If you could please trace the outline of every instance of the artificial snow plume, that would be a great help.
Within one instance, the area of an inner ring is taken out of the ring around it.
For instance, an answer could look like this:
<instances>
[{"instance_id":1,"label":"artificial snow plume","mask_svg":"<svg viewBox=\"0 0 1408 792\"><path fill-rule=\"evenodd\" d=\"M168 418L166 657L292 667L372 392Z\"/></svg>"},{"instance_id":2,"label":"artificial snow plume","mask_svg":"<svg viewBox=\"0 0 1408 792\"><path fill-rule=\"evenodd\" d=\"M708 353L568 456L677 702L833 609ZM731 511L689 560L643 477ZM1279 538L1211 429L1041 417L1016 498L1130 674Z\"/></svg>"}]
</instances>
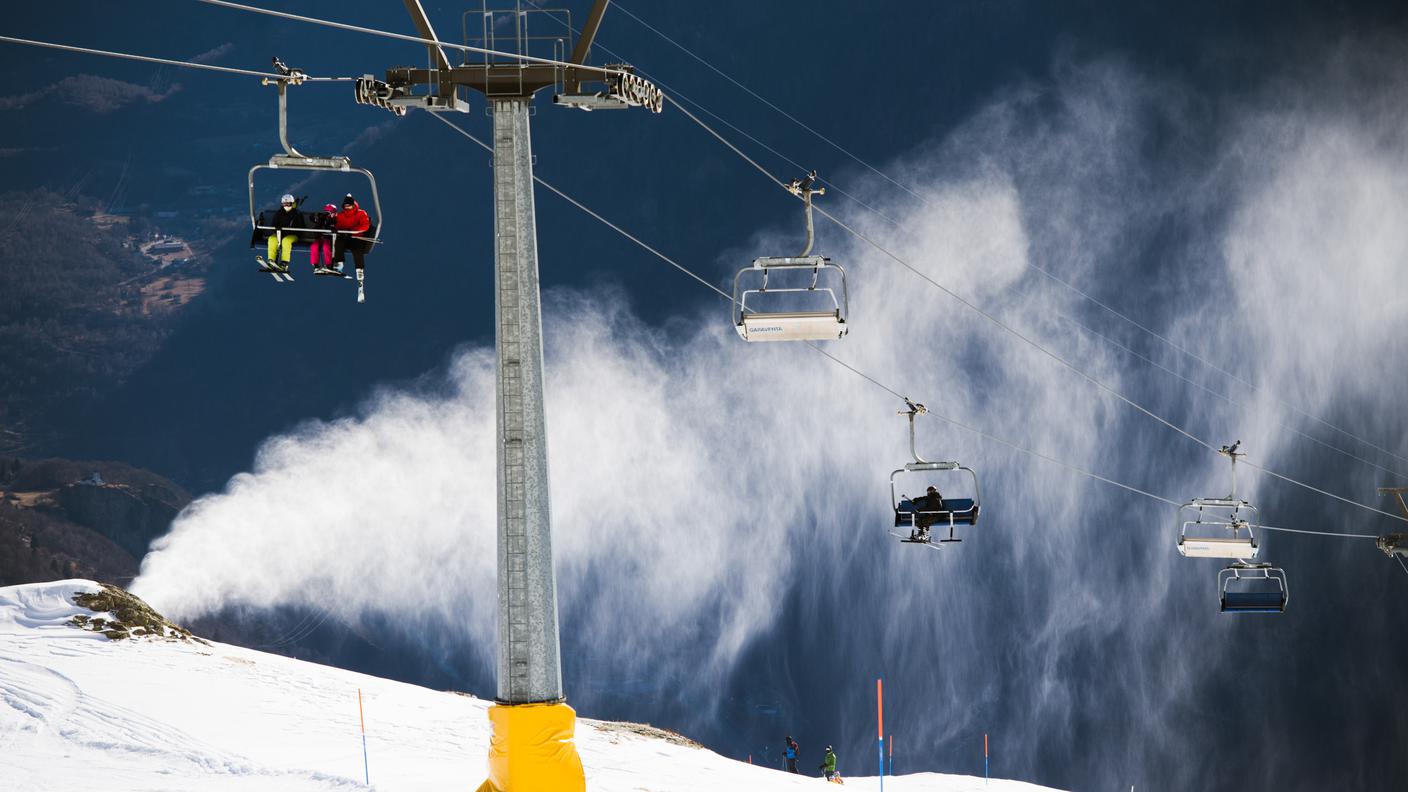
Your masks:
<instances>
[{"instance_id":1,"label":"artificial snow plume","mask_svg":"<svg viewBox=\"0 0 1408 792\"><path fill-rule=\"evenodd\" d=\"M719 311L698 318L703 330L682 338L648 327L618 307L618 295L554 292L547 297L549 447L557 566L561 572L563 619L605 666L628 667L660 654L659 634L633 629L647 623L669 635L681 659L700 660L721 674L748 640L771 624L770 612L794 575L788 547L800 542L850 543L833 518L818 527L818 515L839 515L874 497L874 471L889 467L904 445L887 396L811 353L742 347ZM456 357L443 381L414 391L380 391L355 418L311 423L264 443L251 471L191 505L149 555L134 590L177 618L188 618L227 607L311 606L335 600L344 617L374 612L406 616L482 649L495 640L494 391L491 353L469 349ZM948 260L964 261L964 242L979 233L1020 268L1025 245L1013 190L999 180L966 185L938 198L951 209L935 223L935 238L951 237ZM852 334L847 351L882 369L904 362L893 340L909 324L901 311L886 324L871 322ZM900 273L855 289L855 311L881 315L880 301L903 284ZM1064 414L1060 423L1078 425L1085 416ZM857 405L869 405L867 418L856 421ZM914 294L915 309L930 297Z\"/></svg>"},{"instance_id":2,"label":"artificial snow plume","mask_svg":"<svg viewBox=\"0 0 1408 792\"><path fill-rule=\"evenodd\" d=\"M1215 446L1241 439L1259 465L1316 475L1306 457L1333 454L1286 431L1287 424L1389 469L1403 465L1296 412L1333 415L1361 437L1401 437L1363 416L1395 416L1408 373L1376 362L1395 358L1407 321L1398 263L1408 259L1405 141L1400 79L1365 86L1351 67L1294 88L1298 102L1248 99L1245 106L1211 107L1178 84L1103 61L1057 64L1050 81L1011 88L952 131L889 170L912 174L917 198L857 175L854 191L896 223L839 201L831 208L923 273L990 314L985 318L876 250L821 222L816 250L846 265L852 281L850 335L824 349L880 382L882 388L800 345L745 345L732 334L725 302L654 328L633 317L610 290L545 295L549 460L565 666L601 686L677 706L676 722L719 731L720 690L743 673L770 697L749 712L810 710L852 748L874 738L844 714L865 710L870 690L853 678L882 659L897 696L893 718L949 762L993 721L1011 724L1009 761L1023 770L1052 755L1070 758L1071 776L1112 788L1138 776L1196 789L1205 770L1184 761L1195 747L1232 762L1231 749L1203 743L1205 702L1219 691L1206 669L1272 659L1240 648L1238 626L1217 618L1212 567L1176 557L1171 509L984 439L943 417L1172 500L1227 493L1226 461L1092 384L1062 360ZM492 667L495 632L493 351L468 348L417 386L375 393L352 418L310 423L266 442L250 471L190 506L147 558L134 590L169 614L182 619L227 608L338 605L336 619L394 616L429 644L452 644ZM976 467L983 483L983 524L942 554L889 540L889 472L910 459L901 401L886 388L925 403L919 453ZM1247 386L1138 331L1054 280L1062 279L1257 387ZM1115 761L1086 754L1080 734L1113 718L1130 728ZM1256 503L1304 503L1305 491L1249 473L1239 492ZM788 252L797 240L761 230L749 251ZM723 283L740 262L684 262ZM784 634L779 644L765 665L748 654L762 636ZM1295 558L1295 539L1263 536L1265 553ZM1365 461L1334 455L1333 471L1372 472ZM1362 98L1353 114L1326 114L1344 95ZM836 692L818 705L799 691L822 683ZM774 731L785 724L760 719L746 727ZM1339 545L1324 554L1358 564Z\"/></svg>"},{"instance_id":3,"label":"artificial snow plume","mask_svg":"<svg viewBox=\"0 0 1408 792\"><path fill-rule=\"evenodd\" d=\"M89 788L120 792L157 789L330 791L361 789L418 791L474 788L485 777L490 733L486 701L222 644L153 638L114 641L74 626L73 619L101 616L74 604L74 594L101 590L93 581L69 580L0 588L0 745L0 777L13 792L64 792ZM680 736L643 725L578 718L575 737L591 789L603 792L656 789L686 792L732 789L762 792L815 788L824 782L720 756ZM1045 789L1025 782L927 774L885 778L885 787L902 792L1039 792ZM851 777L846 786L875 790L880 779ZM863 772L857 758L838 767Z\"/></svg>"}]
</instances>

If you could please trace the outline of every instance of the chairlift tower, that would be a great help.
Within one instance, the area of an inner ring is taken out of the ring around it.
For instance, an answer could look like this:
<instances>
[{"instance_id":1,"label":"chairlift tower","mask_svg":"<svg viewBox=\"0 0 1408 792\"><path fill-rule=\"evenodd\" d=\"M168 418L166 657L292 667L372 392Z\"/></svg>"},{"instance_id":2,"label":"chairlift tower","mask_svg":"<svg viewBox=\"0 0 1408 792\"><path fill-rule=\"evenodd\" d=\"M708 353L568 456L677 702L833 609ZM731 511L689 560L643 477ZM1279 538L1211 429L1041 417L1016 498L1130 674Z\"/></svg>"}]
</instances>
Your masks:
<instances>
[{"instance_id":1,"label":"chairlift tower","mask_svg":"<svg viewBox=\"0 0 1408 792\"><path fill-rule=\"evenodd\" d=\"M358 99L401 113L410 106L440 112L466 110L458 89L465 86L484 95L493 124L493 182L495 225L495 273L498 604L497 704L489 711L493 731L488 778L479 792L518 790L585 790L585 778L572 738L575 716L565 702L561 671L549 496L541 310L537 256L530 121L533 96L544 88L554 88L554 103L586 110L644 107L660 113L664 95L623 64L605 70L584 65L609 0L595 0L579 37L566 10L524 9L521 0L505 0L493 9L486 0L462 17L468 46L471 17L478 16L481 27L473 46L541 58L554 63L490 56L452 66L418 0L403 0L428 50L428 68L397 67L387 71L385 83L366 77L358 85ZM597 92L583 90L589 84L601 84Z\"/></svg>"}]
</instances>

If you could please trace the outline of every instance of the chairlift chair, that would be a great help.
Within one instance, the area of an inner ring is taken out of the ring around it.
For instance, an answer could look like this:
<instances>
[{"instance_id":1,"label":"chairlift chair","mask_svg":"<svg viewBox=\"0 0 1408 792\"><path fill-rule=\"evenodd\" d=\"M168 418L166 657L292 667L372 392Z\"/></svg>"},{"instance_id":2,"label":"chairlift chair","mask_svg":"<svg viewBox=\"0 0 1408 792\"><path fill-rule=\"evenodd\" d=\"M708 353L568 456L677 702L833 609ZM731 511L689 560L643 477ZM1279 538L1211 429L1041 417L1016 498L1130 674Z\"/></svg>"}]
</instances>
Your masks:
<instances>
[{"instance_id":1,"label":"chairlift chair","mask_svg":"<svg viewBox=\"0 0 1408 792\"><path fill-rule=\"evenodd\" d=\"M1247 561L1256 557L1259 551L1255 530L1260 526L1257 508L1236 496L1235 462L1237 458L1244 455L1237 451L1240 441L1230 446L1225 446L1219 451L1232 461L1232 494L1223 498L1195 498L1180 506L1179 515L1180 528L1177 543L1178 552L1185 557L1222 558Z\"/></svg>"},{"instance_id":2,"label":"chairlift chair","mask_svg":"<svg viewBox=\"0 0 1408 792\"><path fill-rule=\"evenodd\" d=\"M812 188L816 176L814 172L803 178L795 180L787 187L793 194L803 199L806 219L806 244L800 255L787 257L759 257L736 274L733 292L732 321L740 337L748 342L837 340L848 332L848 288L844 269L823 256L811 255L814 239L812 196L824 194L824 188ZM823 299L822 310L757 310L757 302L773 302L771 294L809 295ZM792 275L811 273L808 285L777 286L769 284L770 275L775 272L781 277L785 272L789 282L796 282ZM821 280L823 271L839 274L839 282L828 277L829 286ZM758 285L753 288L744 288L744 276ZM754 297L754 306L747 304L750 296Z\"/></svg>"},{"instance_id":3,"label":"chairlift chair","mask_svg":"<svg viewBox=\"0 0 1408 792\"><path fill-rule=\"evenodd\" d=\"M1237 562L1218 572L1218 584L1221 613L1283 613L1288 601L1288 581L1284 571L1267 563L1249 563Z\"/></svg>"},{"instance_id":4,"label":"chairlift chair","mask_svg":"<svg viewBox=\"0 0 1408 792\"><path fill-rule=\"evenodd\" d=\"M955 535L956 525L977 525L980 509L979 483L975 471L955 461L931 462L919 457L915 446L914 417L927 411L923 405L907 401L908 409L899 413L909 416L911 453L915 460L892 472L890 476L890 486L895 528L910 528L909 535L892 530L888 532L905 543L930 545L930 530L935 526L948 526L948 537L935 540L941 543L962 542ZM913 499L902 491L901 481L918 482L927 488L937 477L925 474L965 472L972 485L972 498L943 497L943 489L935 487L939 496L937 504L926 494Z\"/></svg>"},{"instance_id":5,"label":"chairlift chair","mask_svg":"<svg viewBox=\"0 0 1408 792\"><path fill-rule=\"evenodd\" d=\"M367 180L371 198L371 222L368 231L354 236L355 244L363 245L363 253L369 253L380 242L379 237L383 226L381 206L375 177L368 169L352 167L348 156L307 156L292 147L287 137L287 86L301 84L307 77L302 71L284 66L276 57L274 67L284 76L280 78L263 78L262 85L276 85L278 93L279 119L279 138L284 150L284 154L274 154L267 163L254 165L248 172L249 217L252 231L251 246L256 247L273 235L281 235L281 231L270 224L263 211L256 210L255 177L258 172L266 170L301 170L327 173L336 172L361 174ZM332 238L340 231L318 229L300 229L296 249L309 249L315 236L324 235Z\"/></svg>"}]
</instances>

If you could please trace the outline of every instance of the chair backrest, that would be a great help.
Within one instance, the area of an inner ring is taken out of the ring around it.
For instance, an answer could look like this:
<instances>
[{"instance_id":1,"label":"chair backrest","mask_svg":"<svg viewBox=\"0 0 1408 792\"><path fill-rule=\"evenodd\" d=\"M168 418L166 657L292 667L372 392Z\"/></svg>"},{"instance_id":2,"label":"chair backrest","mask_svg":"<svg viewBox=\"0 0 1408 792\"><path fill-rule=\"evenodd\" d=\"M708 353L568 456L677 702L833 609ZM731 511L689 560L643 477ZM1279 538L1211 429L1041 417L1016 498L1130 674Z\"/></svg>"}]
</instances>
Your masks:
<instances>
[{"instance_id":1,"label":"chair backrest","mask_svg":"<svg viewBox=\"0 0 1408 792\"><path fill-rule=\"evenodd\" d=\"M1284 612L1286 597L1284 591L1262 591L1240 592L1227 591L1222 593L1221 606L1221 612Z\"/></svg>"},{"instance_id":2,"label":"chair backrest","mask_svg":"<svg viewBox=\"0 0 1408 792\"><path fill-rule=\"evenodd\" d=\"M1253 537L1248 536L1238 538L1230 537L1207 537L1179 536L1178 549L1181 555L1188 557L1219 558L1246 560L1254 558L1258 555L1259 548Z\"/></svg>"},{"instance_id":3,"label":"chair backrest","mask_svg":"<svg viewBox=\"0 0 1408 792\"><path fill-rule=\"evenodd\" d=\"M753 313L744 315L735 327L740 336L746 341L758 342L781 341L817 341L838 339L845 335L848 329L838 310L821 312Z\"/></svg>"}]
</instances>

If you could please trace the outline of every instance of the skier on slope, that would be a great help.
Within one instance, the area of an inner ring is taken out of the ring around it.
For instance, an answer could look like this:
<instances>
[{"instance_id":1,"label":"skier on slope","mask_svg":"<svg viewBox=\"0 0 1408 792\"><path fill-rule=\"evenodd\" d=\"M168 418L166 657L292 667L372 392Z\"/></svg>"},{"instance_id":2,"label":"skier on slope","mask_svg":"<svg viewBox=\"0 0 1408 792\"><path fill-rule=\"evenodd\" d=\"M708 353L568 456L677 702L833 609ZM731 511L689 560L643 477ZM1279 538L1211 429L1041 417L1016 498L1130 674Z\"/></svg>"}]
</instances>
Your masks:
<instances>
[{"instance_id":1,"label":"skier on slope","mask_svg":"<svg viewBox=\"0 0 1408 792\"><path fill-rule=\"evenodd\" d=\"M793 774L798 774L797 765L796 766L799 750L799 746L790 735L785 737L785 749L786 769Z\"/></svg>"},{"instance_id":2,"label":"skier on slope","mask_svg":"<svg viewBox=\"0 0 1408 792\"><path fill-rule=\"evenodd\" d=\"M836 768L837 762L837 758L831 746L827 745L825 749L825 754L823 763L819 765L819 769L823 770L825 775L826 780L831 781L837 776Z\"/></svg>"}]
</instances>

